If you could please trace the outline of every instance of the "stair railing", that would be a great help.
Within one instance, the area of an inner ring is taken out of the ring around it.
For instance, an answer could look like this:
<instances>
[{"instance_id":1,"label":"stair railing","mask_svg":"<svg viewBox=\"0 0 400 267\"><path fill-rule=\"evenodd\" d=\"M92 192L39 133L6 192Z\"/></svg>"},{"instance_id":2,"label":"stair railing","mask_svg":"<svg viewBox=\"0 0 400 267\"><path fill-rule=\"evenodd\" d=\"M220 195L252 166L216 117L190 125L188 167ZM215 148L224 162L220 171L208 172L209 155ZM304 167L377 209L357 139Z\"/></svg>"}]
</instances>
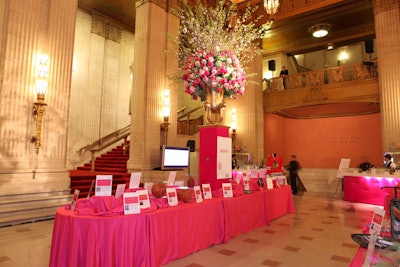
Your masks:
<instances>
[{"instance_id":1,"label":"stair railing","mask_svg":"<svg viewBox=\"0 0 400 267\"><path fill-rule=\"evenodd\" d=\"M95 165L96 153L114 144L123 139L124 139L123 148L124 153L127 153L128 149L129 149L128 138L130 135L130 130L131 126L129 125L125 127L112 133L100 138L91 144L85 146L79 149L77 152L80 155L86 151L90 151L91 155L91 171L95 171Z\"/></svg>"},{"instance_id":2,"label":"stair railing","mask_svg":"<svg viewBox=\"0 0 400 267\"><path fill-rule=\"evenodd\" d=\"M190 129L190 118L191 114L199 110L200 109L204 108L204 106L199 106L189 111L184 113L184 114L178 116L177 120L181 122L184 121L186 122L186 129L185 133L189 135L191 134ZM186 117L186 120L182 120L182 119ZM182 131L177 130L180 132ZM183 131L183 126L182 129Z\"/></svg>"}]
</instances>

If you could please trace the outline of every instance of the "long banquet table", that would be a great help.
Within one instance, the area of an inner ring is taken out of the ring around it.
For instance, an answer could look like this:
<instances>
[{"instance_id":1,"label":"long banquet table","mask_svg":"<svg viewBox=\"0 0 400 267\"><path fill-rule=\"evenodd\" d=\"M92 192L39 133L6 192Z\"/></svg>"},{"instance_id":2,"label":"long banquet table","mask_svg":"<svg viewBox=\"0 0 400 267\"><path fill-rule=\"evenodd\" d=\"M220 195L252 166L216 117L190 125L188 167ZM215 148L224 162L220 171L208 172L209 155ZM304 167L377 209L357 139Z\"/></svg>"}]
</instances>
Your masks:
<instances>
[{"instance_id":1,"label":"long banquet table","mask_svg":"<svg viewBox=\"0 0 400 267\"><path fill-rule=\"evenodd\" d=\"M146 263L149 256L148 245L148 226L146 214L128 215L121 215L109 217L103 216L87 216L77 215L72 211L61 207L57 209L54 224L52 240L50 262L49 266L58 267L89 267L136 266L140 267L148 266Z\"/></svg>"},{"instance_id":2,"label":"long banquet table","mask_svg":"<svg viewBox=\"0 0 400 267\"><path fill-rule=\"evenodd\" d=\"M275 190L266 190L264 199L265 201L265 207L266 219L268 223L273 220L285 215L289 213L295 213L295 208L291 188L290 186L285 186L278 188L273 189Z\"/></svg>"},{"instance_id":3,"label":"long banquet table","mask_svg":"<svg viewBox=\"0 0 400 267\"><path fill-rule=\"evenodd\" d=\"M177 206L160 209L146 213L131 215L101 216L76 215L73 211L67 210L63 207L57 209L54 225L50 258L50 267L92 267L147 266L156 267L213 245L228 241L235 236L268 224L272 220L287 213L295 212L290 186L286 186L271 190L260 191L231 198L215 198L198 203L185 203Z\"/></svg>"},{"instance_id":4,"label":"long banquet table","mask_svg":"<svg viewBox=\"0 0 400 267\"><path fill-rule=\"evenodd\" d=\"M232 238L238 235L252 230L266 225L269 223L266 219L265 208L265 191L259 191L250 194L246 194L242 195L232 198L227 198L223 199L223 209L225 220L225 233L224 242L228 242Z\"/></svg>"},{"instance_id":5,"label":"long banquet table","mask_svg":"<svg viewBox=\"0 0 400 267\"><path fill-rule=\"evenodd\" d=\"M214 198L216 199L207 200L200 203L188 203L164 209L160 209L152 213L147 214L149 229L149 264L146 266L158 266L166 264L172 260L184 257L194 252L208 247L212 245L222 243L224 235L224 216L223 207L221 204L221 198Z\"/></svg>"}]
</instances>

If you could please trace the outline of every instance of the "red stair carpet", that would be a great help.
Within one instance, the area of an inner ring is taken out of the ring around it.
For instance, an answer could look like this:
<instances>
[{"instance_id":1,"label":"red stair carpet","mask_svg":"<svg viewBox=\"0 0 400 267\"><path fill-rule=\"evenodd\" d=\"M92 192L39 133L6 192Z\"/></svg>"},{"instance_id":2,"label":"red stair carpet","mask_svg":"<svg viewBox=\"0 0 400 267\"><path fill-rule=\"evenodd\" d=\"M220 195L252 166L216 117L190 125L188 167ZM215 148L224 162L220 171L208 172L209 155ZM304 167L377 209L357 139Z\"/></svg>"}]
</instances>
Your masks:
<instances>
[{"instance_id":1,"label":"red stair carpet","mask_svg":"<svg viewBox=\"0 0 400 267\"><path fill-rule=\"evenodd\" d=\"M96 180L96 175L113 175L113 195L118 184L126 183L125 184L129 185L130 175L127 171L127 161L129 158L129 154L125 154L123 151L123 146L121 145L115 148L96 158L95 163L95 171L93 172L90 171L91 167L91 162L87 163L83 166L77 167L77 170L70 170L70 191L72 195L75 189L80 189L80 198L85 197L88 195L92 182ZM91 193L91 195L94 195L94 187Z\"/></svg>"}]
</instances>

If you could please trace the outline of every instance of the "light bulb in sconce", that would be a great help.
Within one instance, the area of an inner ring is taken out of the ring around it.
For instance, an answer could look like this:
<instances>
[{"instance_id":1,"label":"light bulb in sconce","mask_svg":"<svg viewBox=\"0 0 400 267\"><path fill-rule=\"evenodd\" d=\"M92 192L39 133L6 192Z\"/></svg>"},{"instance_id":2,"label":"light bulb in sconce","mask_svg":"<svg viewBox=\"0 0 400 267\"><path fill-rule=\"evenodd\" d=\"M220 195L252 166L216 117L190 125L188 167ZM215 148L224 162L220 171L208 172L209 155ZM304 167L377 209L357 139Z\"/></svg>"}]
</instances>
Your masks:
<instances>
[{"instance_id":1,"label":"light bulb in sconce","mask_svg":"<svg viewBox=\"0 0 400 267\"><path fill-rule=\"evenodd\" d=\"M237 118L236 109L234 108L233 107L232 112L231 127L233 131L236 131L237 127Z\"/></svg>"},{"instance_id":2,"label":"light bulb in sconce","mask_svg":"<svg viewBox=\"0 0 400 267\"><path fill-rule=\"evenodd\" d=\"M338 60L339 61L343 63L346 63L349 57L348 53L346 51L342 51L339 55Z\"/></svg>"},{"instance_id":3,"label":"light bulb in sconce","mask_svg":"<svg viewBox=\"0 0 400 267\"><path fill-rule=\"evenodd\" d=\"M171 90L167 89L164 91L163 106L163 114L164 120L170 117L170 91Z\"/></svg>"},{"instance_id":4,"label":"light bulb in sconce","mask_svg":"<svg viewBox=\"0 0 400 267\"><path fill-rule=\"evenodd\" d=\"M40 55L37 57L36 66L36 81L35 88L37 96L37 99L39 102L44 101L44 97L47 91L48 86L49 66L49 59L48 55Z\"/></svg>"}]
</instances>

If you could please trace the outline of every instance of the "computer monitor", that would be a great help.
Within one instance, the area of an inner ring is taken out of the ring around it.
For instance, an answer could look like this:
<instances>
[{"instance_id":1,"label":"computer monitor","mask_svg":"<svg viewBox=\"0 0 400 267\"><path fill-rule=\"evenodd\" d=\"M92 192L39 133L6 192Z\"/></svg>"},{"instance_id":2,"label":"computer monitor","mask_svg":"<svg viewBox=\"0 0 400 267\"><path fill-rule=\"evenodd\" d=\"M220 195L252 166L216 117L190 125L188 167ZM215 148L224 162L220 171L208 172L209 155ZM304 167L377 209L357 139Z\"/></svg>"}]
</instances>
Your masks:
<instances>
[{"instance_id":1,"label":"computer monitor","mask_svg":"<svg viewBox=\"0 0 400 267\"><path fill-rule=\"evenodd\" d=\"M162 148L161 159L161 169L164 170L173 170L186 169L189 167L190 159L190 148L188 147L179 147L163 146Z\"/></svg>"}]
</instances>

